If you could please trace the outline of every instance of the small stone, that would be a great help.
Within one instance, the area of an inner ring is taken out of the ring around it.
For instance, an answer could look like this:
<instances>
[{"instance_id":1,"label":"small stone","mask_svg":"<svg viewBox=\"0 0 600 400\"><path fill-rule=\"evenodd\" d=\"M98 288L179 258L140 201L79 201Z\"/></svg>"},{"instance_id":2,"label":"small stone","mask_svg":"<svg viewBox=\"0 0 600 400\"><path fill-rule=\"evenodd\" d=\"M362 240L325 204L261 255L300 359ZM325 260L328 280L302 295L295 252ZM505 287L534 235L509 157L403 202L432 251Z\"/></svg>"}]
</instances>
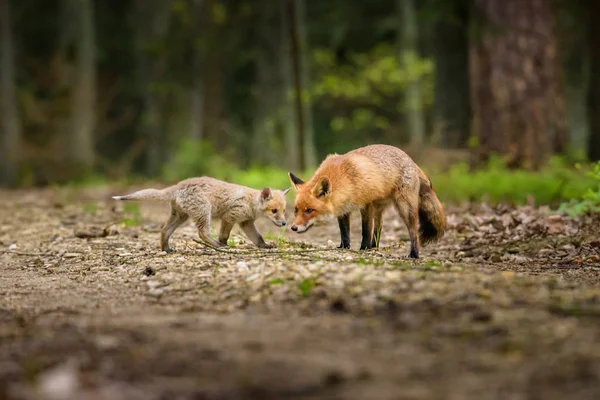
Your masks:
<instances>
[{"instance_id":1,"label":"small stone","mask_svg":"<svg viewBox=\"0 0 600 400\"><path fill-rule=\"evenodd\" d=\"M596 255L592 255L588 257L587 256L586 262L589 263L596 263L600 262L600 256Z\"/></svg>"},{"instance_id":2,"label":"small stone","mask_svg":"<svg viewBox=\"0 0 600 400\"><path fill-rule=\"evenodd\" d=\"M70 361L41 374L38 380L38 388L41 398L56 400L75 398L80 385L78 369L75 362Z\"/></svg>"},{"instance_id":3,"label":"small stone","mask_svg":"<svg viewBox=\"0 0 600 400\"><path fill-rule=\"evenodd\" d=\"M161 283L155 280L148 280L146 283L149 288L152 289L157 288L160 284Z\"/></svg>"},{"instance_id":4,"label":"small stone","mask_svg":"<svg viewBox=\"0 0 600 400\"><path fill-rule=\"evenodd\" d=\"M475 312L472 316L472 320L476 322L487 322L491 321L493 317L491 313L487 311L482 310Z\"/></svg>"},{"instance_id":5,"label":"small stone","mask_svg":"<svg viewBox=\"0 0 600 400\"><path fill-rule=\"evenodd\" d=\"M163 288L154 288L156 289L151 289L149 292L149 294L153 296L157 296L157 297L162 295L163 293L164 295L165 289Z\"/></svg>"},{"instance_id":6,"label":"small stone","mask_svg":"<svg viewBox=\"0 0 600 400\"><path fill-rule=\"evenodd\" d=\"M256 273L251 275L246 279L248 282L253 281L259 278L260 276L260 274Z\"/></svg>"},{"instance_id":7,"label":"small stone","mask_svg":"<svg viewBox=\"0 0 600 400\"><path fill-rule=\"evenodd\" d=\"M502 260L501 255L497 254L493 254L490 258L490 261L493 262L501 262Z\"/></svg>"},{"instance_id":8,"label":"small stone","mask_svg":"<svg viewBox=\"0 0 600 400\"><path fill-rule=\"evenodd\" d=\"M565 223L563 217L560 215L552 215L547 217L545 223L548 234L565 234Z\"/></svg>"},{"instance_id":9,"label":"small stone","mask_svg":"<svg viewBox=\"0 0 600 400\"><path fill-rule=\"evenodd\" d=\"M236 266L241 269L248 269L249 267L247 263L243 261L240 261L236 263Z\"/></svg>"}]
</instances>

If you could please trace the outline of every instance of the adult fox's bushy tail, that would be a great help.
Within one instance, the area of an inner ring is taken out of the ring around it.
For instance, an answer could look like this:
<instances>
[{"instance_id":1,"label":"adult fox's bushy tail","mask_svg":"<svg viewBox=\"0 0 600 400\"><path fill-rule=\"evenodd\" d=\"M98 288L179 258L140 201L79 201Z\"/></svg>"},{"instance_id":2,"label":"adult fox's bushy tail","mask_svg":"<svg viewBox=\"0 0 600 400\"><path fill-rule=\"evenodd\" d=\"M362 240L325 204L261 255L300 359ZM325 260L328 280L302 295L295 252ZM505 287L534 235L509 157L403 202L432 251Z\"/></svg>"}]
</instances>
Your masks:
<instances>
[{"instance_id":1,"label":"adult fox's bushy tail","mask_svg":"<svg viewBox=\"0 0 600 400\"><path fill-rule=\"evenodd\" d=\"M163 190L155 189L146 189L140 190L124 196L113 196L113 199L118 200L140 200L160 202L167 202L172 201L173 197L171 188L161 189Z\"/></svg>"},{"instance_id":2,"label":"adult fox's bushy tail","mask_svg":"<svg viewBox=\"0 0 600 400\"><path fill-rule=\"evenodd\" d=\"M421 243L424 244L438 240L443 236L446 229L446 217L442 206L434 190L431 181L421 169L420 174L419 207L418 213L419 215L419 238Z\"/></svg>"}]
</instances>

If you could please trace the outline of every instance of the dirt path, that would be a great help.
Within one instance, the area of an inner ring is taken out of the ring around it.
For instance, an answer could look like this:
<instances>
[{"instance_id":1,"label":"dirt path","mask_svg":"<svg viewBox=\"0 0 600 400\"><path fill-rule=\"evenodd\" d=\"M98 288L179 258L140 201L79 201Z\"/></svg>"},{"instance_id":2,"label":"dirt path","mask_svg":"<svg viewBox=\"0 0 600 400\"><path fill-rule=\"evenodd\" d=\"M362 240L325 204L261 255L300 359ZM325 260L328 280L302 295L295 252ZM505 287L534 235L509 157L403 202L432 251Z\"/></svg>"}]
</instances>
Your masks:
<instances>
[{"instance_id":1,"label":"dirt path","mask_svg":"<svg viewBox=\"0 0 600 400\"><path fill-rule=\"evenodd\" d=\"M600 239L597 234L598 220L575 221L545 215L545 210L475 207L449 209L450 232L440 244L425 247L418 263L406 259L408 243L396 241L407 234L393 212L386 214L381 251L366 253L333 250L339 239L336 225L315 228L305 235L283 235L265 222L259 228L281 248L270 252L257 252L238 235L232 253L215 252L194 243L195 232L191 225L180 229L171 240L176 253L168 255L158 252L158 232L167 215L163 206L128 207L105 200L113 192L100 190L83 192L60 190L0 192L0 398L107 399L466 399L600 399ZM353 220L353 248L360 242L359 224ZM84 234L95 235L109 225L106 237L78 238Z\"/></svg>"}]
</instances>

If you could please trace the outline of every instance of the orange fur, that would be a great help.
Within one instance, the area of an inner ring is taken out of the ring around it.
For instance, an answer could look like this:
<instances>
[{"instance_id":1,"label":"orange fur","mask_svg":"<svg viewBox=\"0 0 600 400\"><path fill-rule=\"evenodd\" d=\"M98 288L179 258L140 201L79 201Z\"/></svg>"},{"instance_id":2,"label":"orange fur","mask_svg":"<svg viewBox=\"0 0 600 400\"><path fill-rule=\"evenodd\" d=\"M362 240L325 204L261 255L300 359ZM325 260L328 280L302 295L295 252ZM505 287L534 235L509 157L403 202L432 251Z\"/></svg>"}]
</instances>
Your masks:
<instances>
[{"instance_id":1,"label":"orange fur","mask_svg":"<svg viewBox=\"0 0 600 400\"><path fill-rule=\"evenodd\" d=\"M341 218L352 212L362 210L364 227L362 248L377 247L371 245L374 231L379 234L381 230L381 214L388 205L393 203L407 225L411 239L411 255L418 257L419 239L425 243L440 238L445 229L445 214L427 176L406 153L396 147L384 145L371 145L354 150L343 155L332 154L326 158L309 181L303 182L292 174L288 175L297 193L295 204L295 217L292 229L303 233L318 221L334 217ZM419 222L421 228L418 236Z\"/></svg>"}]
</instances>

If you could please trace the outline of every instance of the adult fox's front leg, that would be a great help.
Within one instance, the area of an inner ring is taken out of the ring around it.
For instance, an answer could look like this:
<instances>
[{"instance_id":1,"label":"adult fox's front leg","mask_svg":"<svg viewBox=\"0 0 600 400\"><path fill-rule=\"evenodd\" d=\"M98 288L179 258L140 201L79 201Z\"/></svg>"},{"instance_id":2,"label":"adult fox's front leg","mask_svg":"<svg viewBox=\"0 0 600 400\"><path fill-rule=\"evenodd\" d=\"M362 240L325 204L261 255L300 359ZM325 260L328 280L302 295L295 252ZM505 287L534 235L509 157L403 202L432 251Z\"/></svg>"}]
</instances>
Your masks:
<instances>
[{"instance_id":1,"label":"adult fox's front leg","mask_svg":"<svg viewBox=\"0 0 600 400\"><path fill-rule=\"evenodd\" d=\"M341 243L338 248L346 249L350 249L350 214L346 214L338 218L339 230L340 228Z\"/></svg>"}]
</instances>

